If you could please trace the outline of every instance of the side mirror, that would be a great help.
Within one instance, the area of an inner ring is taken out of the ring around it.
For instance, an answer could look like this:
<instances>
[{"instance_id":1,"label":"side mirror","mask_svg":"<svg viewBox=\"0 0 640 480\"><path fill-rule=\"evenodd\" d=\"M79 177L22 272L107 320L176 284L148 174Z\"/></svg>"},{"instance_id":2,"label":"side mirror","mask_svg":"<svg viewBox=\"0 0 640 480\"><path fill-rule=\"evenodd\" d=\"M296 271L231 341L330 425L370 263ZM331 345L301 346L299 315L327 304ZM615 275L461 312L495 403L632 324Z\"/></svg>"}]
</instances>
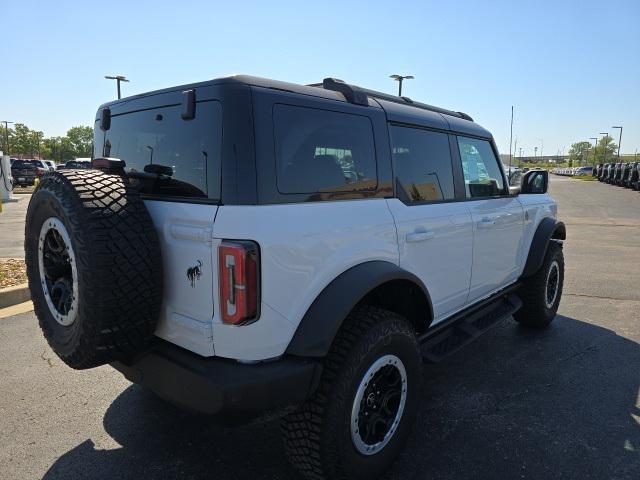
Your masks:
<instances>
[{"instance_id":1,"label":"side mirror","mask_svg":"<svg viewBox=\"0 0 640 480\"><path fill-rule=\"evenodd\" d=\"M523 175L520 190L522 194L544 194L548 192L549 176L548 170L530 170Z\"/></svg>"}]
</instances>

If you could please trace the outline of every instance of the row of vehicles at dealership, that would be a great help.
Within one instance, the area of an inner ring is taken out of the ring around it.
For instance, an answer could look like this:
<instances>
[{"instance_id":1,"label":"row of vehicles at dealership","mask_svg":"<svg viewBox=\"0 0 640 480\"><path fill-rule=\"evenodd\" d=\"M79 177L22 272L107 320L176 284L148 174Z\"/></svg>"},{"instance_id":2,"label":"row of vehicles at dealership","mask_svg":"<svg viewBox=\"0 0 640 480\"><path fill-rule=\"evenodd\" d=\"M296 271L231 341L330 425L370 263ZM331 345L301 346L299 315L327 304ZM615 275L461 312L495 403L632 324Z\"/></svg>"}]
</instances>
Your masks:
<instances>
[{"instance_id":1,"label":"row of vehicles at dealership","mask_svg":"<svg viewBox=\"0 0 640 480\"><path fill-rule=\"evenodd\" d=\"M640 162L637 161L633 162L623 162L599 164L593 169L592 175L598 178L599 181L628 188L632 188L635 190L640 190Z\"/></svg>"},{"instance_id":2,"label":"row of vehicles at dealership","mask_svg":"<svg viewBox=\"0 0 640 480\"><path fill-rule=\"evenodd\" d=\"M592 175L593 167L589 166L582 166L578 167L562 167L554 168L551 173L558 175L565 176L588 175Z\"/></svg>"},{"instance_id":3,"label":"row of vehicles at dealership","mask_svg":"<svg viewBox=\"0 0 640 480\"><path fill-rule=\"evenodd\" d=\"M11 175L13 179L13 186L25 187L34 185L37 178L41 178L44 174L50 171L68 169L80 169L91 168L90 159L77 159L58 164L51 160L27 159L17 159L11 158Z\"/></svg>"},{"instance_id":4,"label":"row of vehicles at dealership","mask_svg":"<svg viewBox=\"0 0 640 480\"><path fill-rule=\"evenodd\" d=\"M563 167L553 169L552 173L563 176L588 175L595 177L601 182L607 183L637 190L640 190L640 161L624 162L600 163L594 167L588 166L561 168Z\"/></svg>"}]
</instances>

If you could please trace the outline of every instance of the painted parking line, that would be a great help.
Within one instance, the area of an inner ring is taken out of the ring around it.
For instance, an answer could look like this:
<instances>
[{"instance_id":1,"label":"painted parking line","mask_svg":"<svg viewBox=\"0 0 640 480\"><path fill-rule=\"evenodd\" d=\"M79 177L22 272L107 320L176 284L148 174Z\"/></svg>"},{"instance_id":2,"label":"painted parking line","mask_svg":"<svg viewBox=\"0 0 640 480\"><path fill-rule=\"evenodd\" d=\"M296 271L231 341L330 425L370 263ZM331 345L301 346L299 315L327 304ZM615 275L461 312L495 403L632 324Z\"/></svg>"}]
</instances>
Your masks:
<instances>
[{"instance_id":1,"label":"painted parking line","mask_svg":"<svg viewBox=\"0 0 640 480\"><path fill-rule=\"evenodd\" d=\"M29 301L0 309L0 319L23 313L29 312L33 310L33 305L32 301Z\"/></svg>"}]
</instances>

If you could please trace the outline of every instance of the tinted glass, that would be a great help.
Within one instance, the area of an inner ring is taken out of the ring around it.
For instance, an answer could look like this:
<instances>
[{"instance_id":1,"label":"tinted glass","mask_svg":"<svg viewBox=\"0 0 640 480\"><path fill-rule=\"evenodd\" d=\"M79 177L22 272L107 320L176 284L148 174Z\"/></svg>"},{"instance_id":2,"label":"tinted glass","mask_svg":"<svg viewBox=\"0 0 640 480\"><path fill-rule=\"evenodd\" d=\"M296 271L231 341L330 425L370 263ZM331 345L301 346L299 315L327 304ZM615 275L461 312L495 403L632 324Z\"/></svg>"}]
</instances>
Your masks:
<instances>
[{"instance_id":1,"label":"tinted glass","mask_svg":"<svg viewBox=\"0 0 640 480\"><path fill-rule=\"evenodd\" d=\"M364 190L374 190L377 186L376 161L371 121L367 117L315 109L282 105L277 105L274 109L274 114L277 179L278 190L283 193L346 192Z\"/></svg>"},{"instance_id":2,"label":"tinted glass","mask_svg":"<svg viewBox=\"0 0 640 480\"><path fill-rule=\"evenodd\" d=\"M12 163L12 168L21 169L32 169L36 168L40 166L38 163L31 161L27 161L17 160Z\"/></svg>"},{"instance_id":3,"label":"tinted glass","mask_svg":"<svg viewBox=\"0 0 640 480\"><path fill-rule=\"evenodd\" d=\"M491 145L488 141L465 137L458 137L458 143L463 169L465 184L466 198L485 197L495 196L504 194L504 183L501 171Z\"/></svg>"},{"instance_id":4,"label":"tinted glass","mask_svg":"<svg viewBox=\"0 0 640 480\"><path fill-rule=\"evenodd\" d=\"M219 175L211 175L212 171L219 172L221 145L221 107L218 101L197 103L196 116L193 120L183 120L181 116L182 108L178 106L166 107L112 116L110 130L106 132L102 154L96 152L95 156L118 158L125 161L127 172L134 173L143 193L165 196L219 198ZM169 167L162 170L164 175L157 177L152 168Z\"/></svg>"},{"instance_id":5,"label":"tinted glass","mask_svg":"<svg viewBox=\"0 0 640 480\"><path fill-rule=\"evenodd\" d=\"M416 202L425 201L437 201L454 199L454 184L448 134L404 127L390 126L393 157L393 163L394 173L409 200Z\"/></svg>"}]
</instances>

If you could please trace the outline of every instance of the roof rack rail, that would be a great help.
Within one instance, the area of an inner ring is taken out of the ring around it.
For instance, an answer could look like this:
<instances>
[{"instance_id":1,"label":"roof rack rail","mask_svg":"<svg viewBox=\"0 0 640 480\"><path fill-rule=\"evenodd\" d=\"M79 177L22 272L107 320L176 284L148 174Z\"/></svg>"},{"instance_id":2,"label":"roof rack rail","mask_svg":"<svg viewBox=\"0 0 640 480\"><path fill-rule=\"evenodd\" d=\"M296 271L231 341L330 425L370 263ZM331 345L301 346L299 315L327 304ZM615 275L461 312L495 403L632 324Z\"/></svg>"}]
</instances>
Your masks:
<instances>
[{"instance_id":1,"label":"roof rack rail","mask_svg":"<svg viewBox=\"0 0 640 480\"><path fill-rule=\"evenodd\" d=\"M348 102L360 105L368 105L367 97L373 98L410 106L456 117L471 121L474 119L464 112L458 112L437 107L414 101L408 97L401 97L363 88L348 84L342 80L331 78L325 78L321 84L311 84L308 86L318 87L343 93Z\"/></svg>"},{"instance_id":2,"label":"roof rack rail","mask_svg":"<svg viewBox=\"0 0 640 480\"><path fill-rule=\"evenodd\" d=\"M322 87L326 90L330 90L337 91L343 94L348 102L360 105L369 106L367 95L362 92L360 88L350 85L339 79L331 78L326 78L323 80Z\"/></svg>"}]
</instances>

